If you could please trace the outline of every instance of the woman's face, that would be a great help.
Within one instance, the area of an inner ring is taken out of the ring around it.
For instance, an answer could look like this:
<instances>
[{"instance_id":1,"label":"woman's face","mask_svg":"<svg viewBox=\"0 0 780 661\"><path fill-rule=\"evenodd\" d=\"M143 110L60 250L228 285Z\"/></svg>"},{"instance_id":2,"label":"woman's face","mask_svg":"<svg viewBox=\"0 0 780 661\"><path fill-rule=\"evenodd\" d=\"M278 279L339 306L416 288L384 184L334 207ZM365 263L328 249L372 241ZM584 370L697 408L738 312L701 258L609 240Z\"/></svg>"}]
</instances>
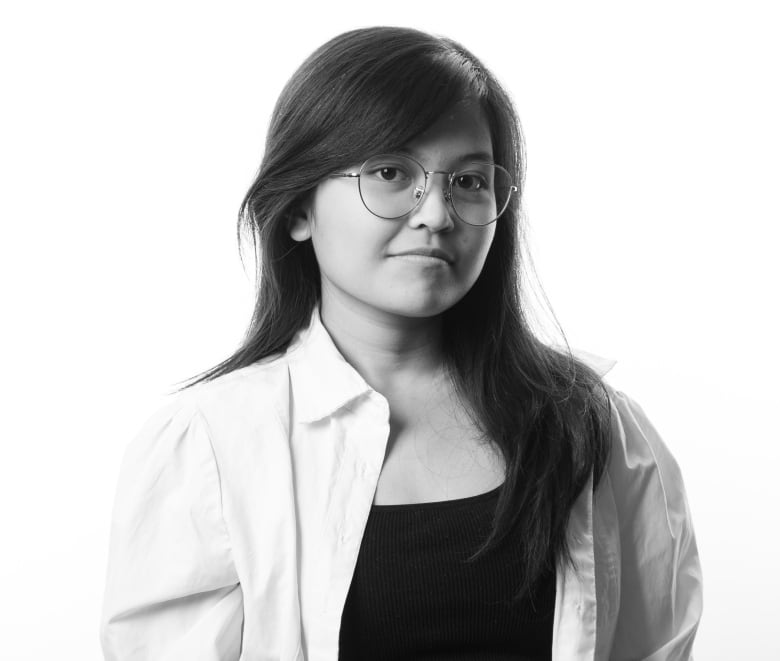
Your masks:
<instances>
[{"instance_id":1,"label":"woman's face","mask_svg":"<svg viewBox=\"0 0 780 661\"><path fill-rule=\"evenodd\" d=\"M293 221L290 230L291 237L299 242L311 238L321 275L323 309L343 306L365 313L419 318L439 315L452 306L468 292L481 272L495 232L495 223L484 226L470 226L457 218L444 197L447 184L446 174L429 175L427 190L420 204L407 215L395 220L379 218L368 211L361 200L357 179L336 177L324 180L316 189L309 203ZM488 124L480 108L475 103L460 103L417 139L404 147L427 170L454 171L477 154L483 155L475 160L492 160L492 146ZM440 257L411 254L434 250L440 251ZM359 171L360 163L344 171Z\"/></svg>"}]
</instances>

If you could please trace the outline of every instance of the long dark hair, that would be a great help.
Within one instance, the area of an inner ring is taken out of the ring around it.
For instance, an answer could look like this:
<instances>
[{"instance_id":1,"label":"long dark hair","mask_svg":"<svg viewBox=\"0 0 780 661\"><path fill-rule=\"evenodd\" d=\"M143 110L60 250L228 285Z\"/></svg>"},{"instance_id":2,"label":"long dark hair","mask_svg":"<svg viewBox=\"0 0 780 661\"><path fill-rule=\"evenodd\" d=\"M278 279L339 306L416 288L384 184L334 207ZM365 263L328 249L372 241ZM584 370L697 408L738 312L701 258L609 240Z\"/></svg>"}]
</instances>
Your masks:
<instances>
[{"instance_id":1,"label":"long dark hair","mask_svg":"<svg viewBox=\"0 0 780 661\"><path fill-rule=\"evenodd\" d=\"M199 377L194 383L215 378L285 351L296 333L307 325L320 296L319 270L310 241L296 244L287 233L290 215L328 174L363 161L370 155L399 148L418 136L459 100L476 99L488 118L495 160L511 172L521 192L524 175L524 148L517 115L508 94L475 56L454 41L406 28L378 27L351 31L336 37L315 51L289 80L274 109L262 165L241 206L238 232L251 235L257 261L258 289L253 317L243 344L231 357ZM566 351L551 348L534 335L522 304L523 280L519 255L522 237L520 193L497 222L496 232L483 270L470 292L443 315L444 349L452 379L484 435L500 448L507 467L491 532L472 559L489 552L515 530L525 542L521 551L525 578L517 593L523 595L543 572L572 559L565 531L571 508L592 474L597 485L605 467L609 450L609 405L600 377Z\"/></svg>"}]
</instances>

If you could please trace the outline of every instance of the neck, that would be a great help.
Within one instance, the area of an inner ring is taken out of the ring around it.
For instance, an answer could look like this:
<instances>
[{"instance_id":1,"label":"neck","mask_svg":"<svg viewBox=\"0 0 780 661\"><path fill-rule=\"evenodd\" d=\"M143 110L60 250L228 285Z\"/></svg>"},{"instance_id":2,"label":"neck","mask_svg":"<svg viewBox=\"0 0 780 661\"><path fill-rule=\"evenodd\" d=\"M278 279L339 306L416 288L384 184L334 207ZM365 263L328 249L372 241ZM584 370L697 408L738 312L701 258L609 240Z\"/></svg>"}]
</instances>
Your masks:
<instances>
[{"instance_id":1,"label":"neck","mask_svg":"<svg viewBox=\"0 0 780 661\"><path fill-rule=\"evenodd\" d=\"M336 300L323 296L320 310L322 321L342 355L361 375L372 388L388 396L400 388L404 388L409 379L434 378L442 374L443 358L441 348L441 317L414 318L395 315L372 309L368 309L356 302Z\"/></svg>"}]
</instances>

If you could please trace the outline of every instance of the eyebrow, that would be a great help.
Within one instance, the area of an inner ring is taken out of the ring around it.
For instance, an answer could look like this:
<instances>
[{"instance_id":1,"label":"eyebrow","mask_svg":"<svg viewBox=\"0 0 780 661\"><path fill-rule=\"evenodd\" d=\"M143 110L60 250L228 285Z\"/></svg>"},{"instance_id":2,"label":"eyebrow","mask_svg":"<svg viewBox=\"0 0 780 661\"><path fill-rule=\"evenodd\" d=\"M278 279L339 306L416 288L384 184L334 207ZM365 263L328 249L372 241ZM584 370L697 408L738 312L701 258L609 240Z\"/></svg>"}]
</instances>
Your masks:
<instances>
[{"instance_id":1,"label":"eyebrow","mask_svg":"<svg viewBox=\"0 0 780 661\"><path fill-rule=\"evenodd\" d=\"M471 161L483 161L491 163L494 163L494 158L491 153L484 151L477 151L460 155L453 161L460 163ZM394 151L411 156L417 160L421 160L419 154L413 150L403 147L401 147Z\"/></svg>"}]
</instances>

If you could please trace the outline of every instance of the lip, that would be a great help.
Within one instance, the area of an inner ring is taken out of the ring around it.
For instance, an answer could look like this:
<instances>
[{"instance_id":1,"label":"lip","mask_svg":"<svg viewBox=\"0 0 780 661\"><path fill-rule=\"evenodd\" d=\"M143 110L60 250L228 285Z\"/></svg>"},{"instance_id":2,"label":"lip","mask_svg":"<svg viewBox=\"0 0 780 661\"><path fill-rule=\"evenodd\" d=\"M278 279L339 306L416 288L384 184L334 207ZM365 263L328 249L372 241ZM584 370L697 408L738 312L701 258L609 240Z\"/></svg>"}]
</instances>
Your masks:
<instances>
[{"instance_id":1,"label":"lip","mask_svg":"<svg viewBox=\"0 0 780 661\"><path fill-rule=\"evenodd\" d=\"M448 264L452 264L454 260L453 256L440 248L430 247L421 247L405 251L395 253L389 256L391 257L414 256L418 256L438 259L443 261Z\"/></svg>"}]
</instances>

